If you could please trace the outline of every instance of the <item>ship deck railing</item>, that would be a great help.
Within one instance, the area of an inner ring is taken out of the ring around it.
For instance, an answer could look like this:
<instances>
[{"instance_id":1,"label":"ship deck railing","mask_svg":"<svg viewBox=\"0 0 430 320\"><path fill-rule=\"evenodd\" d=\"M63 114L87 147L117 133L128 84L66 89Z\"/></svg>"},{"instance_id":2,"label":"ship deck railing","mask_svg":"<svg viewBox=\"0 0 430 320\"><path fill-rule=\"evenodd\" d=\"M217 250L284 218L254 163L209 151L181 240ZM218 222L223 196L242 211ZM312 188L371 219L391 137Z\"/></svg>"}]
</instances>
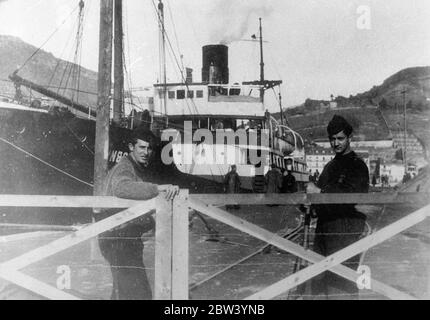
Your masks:
<instances>
[{"instance_id":1,"label":"ship deck railing","mask_svg":"<svg viewBox=\"0 0 430 320\"><path fill-rule=\"evenodd\" d=\"M46 298L53 299L78 299L80 298L34 278L22 272L23 268L95 237L104 232L140 217L151 214L156 210L154 300L185 300L189 299L189 254L189 210L192 209L239 230L308 262L305 268L294 273L256 293L251 295L245 299L272 299L298 286L308 280L328 270L356 283L360 275L354 270L341 264L345 261L393 237L428 218L430 214L429 194L423 193L330 194L236 194L232 195L222 194L189 194L187 190L181 190L179 195L169 203L162 196L146 201L125 200L112 197L22 195L0 195L0 207L47 207L90 208L120 208L124 210L103 220L85 226L63 237L4 262L0 263L0 277L6 280ZM415 211L327 257L322 256L302 246L218 208L224 205L296 205L333 204L344 203L374 205L401 204L419 205L421 209ZM371 290L391 299L418 299L410 294L371 278Z\"/></svg>"}]
</instances>

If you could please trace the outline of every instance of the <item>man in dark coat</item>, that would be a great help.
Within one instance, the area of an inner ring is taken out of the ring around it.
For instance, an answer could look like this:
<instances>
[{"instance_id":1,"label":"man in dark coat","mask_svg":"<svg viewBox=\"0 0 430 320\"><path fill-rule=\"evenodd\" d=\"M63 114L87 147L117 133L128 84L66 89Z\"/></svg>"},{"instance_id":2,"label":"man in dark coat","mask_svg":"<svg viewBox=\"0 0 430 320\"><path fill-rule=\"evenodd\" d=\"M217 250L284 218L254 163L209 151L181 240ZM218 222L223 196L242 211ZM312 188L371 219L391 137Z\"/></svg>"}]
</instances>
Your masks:
<instances>
[{"instance_id":1,"label":"man in dark coat","mask_svg":"<svg viewBox=\"0 0 430 320\"><path fill-rule=\"evenodd\" d=\"M352 127L344 118L335 115L328 125L327 130L331 146L336 154L335 158L326 165L318 180L317 186L310 183L307 192L336 193L367 193L369 188L369 173L366 164L351 149L350 144L352 136ZM364 231L366 216L357 211L354 204L330 204L328 205L317 205L316 210L318 218L314 242L314 250L325 256L330 255L359 240ZM327 271L312 280L312 294L327 299L354 299L358 298L358 288L356 284ZM359 267L360 256L358 255L346 261L344 265L355 270Z\"/></svg>"},{"instance_id":2,"label":"man in dark coat","mask_svg":"<svg viewBox=\"0 0 430 320\"><path fill-rule=\"evenodd\" d=\"M237 169L236 165L232 165L230 170L227 174L224 179L224 182L226 193L232 194L235 193L239 193L241 184L240 178L236 170L238 170ZM232 207L235 209L239 209L241 207L237 205L236 205ZM226 208L231 208L231 206L227 205Z\"/></svg>"},{"instance_id":3,"label":"man in dark coat","mask_svg":"<svg viewBox=\"0 0 430 320\"><path fill-rule=\"evenodd\" d=\"M297 183L295 178L291 171L292 170L288 170L286 175L283 178L281 192L284 193L293 193L297 192Z\"/></svg>"},{"instance_id":4,"label":"man in dark coat","mask_svg":"<svg viewBox=\"0 0 430 320\"><path fill-rule=\"evenodd\" d=\"M276 167L274 163L271 166L271 170L268 171L265 176L267 189L266 193L279 193L280 189L282 186L282 175Z\"/></svg>"},{"instance_id":5,"label":"man in dark coat","mask_svg":"<svg viewBox=\"0 0 430 320\"><path fill-rule=\"evenodd\" d=\"M314 174L313 179L314 182L317 182L319 178L320 175L318 169L317 169Z\"/></svg>"},{"instance_id":6,"label":"man in dark coat","mask_svg":"<svg viewBox=\"0 0 430 320\"><path fill-rule=\"evenodd\" d=\"M315 182L314 177L312 174L312 172L313 171L309 170L309 182Z\"/></svg>"},{"instance_id":7,"label":"man in dark coat","mask_svg":"<svg viewBox=\"0 0 430 320\"><path fill-rule=\"evenodd\" d=\"M376 176L377 175L373 174L372 179L372 183L373 187L375 187L377 182Z\"/></svg>"},{"instance_id":8,"label":"man in dark coat","mask_svg":"<svg viewBox=\"0 0 430 320\"><path fill-rule=\"evenodd\" d=\"M116 300L152 300L152 291L146 275L143 259L143 247L142 234L153 229L156 224L151 216L147 216L129 222L99 235L99 244L102 255L110 263L113 281L113 288L111 299ZM133 132L132 142L129 144L130 154L122 159L109 173L105 184L104 195L137 200L148 200L157 196L160 192L164 193L167 200L171 200L179 192L178 187L167 185L163 186L147 182L155 179L153 176L155 171L149 168L153 159L153 151L157 140L150 130L138 129ZM96 215L96 221L101 220L123 210L120 209L108 209Z\"/></svg>"}]
</instances>

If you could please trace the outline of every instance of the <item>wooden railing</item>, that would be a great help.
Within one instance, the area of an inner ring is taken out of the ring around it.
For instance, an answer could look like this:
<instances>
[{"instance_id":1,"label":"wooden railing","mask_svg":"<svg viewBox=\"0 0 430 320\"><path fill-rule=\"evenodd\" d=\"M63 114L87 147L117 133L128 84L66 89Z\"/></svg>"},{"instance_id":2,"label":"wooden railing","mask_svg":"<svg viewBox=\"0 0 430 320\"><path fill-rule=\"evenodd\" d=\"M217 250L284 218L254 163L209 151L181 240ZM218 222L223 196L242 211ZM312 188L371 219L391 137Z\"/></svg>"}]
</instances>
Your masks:
<instances>
[{"instance_id":1,"label":"wooden railing","mask_svg":"<svg viewBox=\"0 0 430 320\"><path fill-rule=\"evenodd\" d=\"M271 195L255 194L215 195L189 195L187 190L181 190L180 194L172 201L168 202L161 197L147 201L126 200L110 197L4 195L0 195L0 207L58 207L91 208L128 208L113 216L82 228L39 248L30 251L0 264L0 277L47 298L54 299L78 299L72 295L24 274L21 270L25 267L85 241L124 223L151 213L156 210L154 299L189 299L189 286L189 239L188 221L189 209L195 210L309 262L309 266L275 283L255 294L251 295L248 299L271 299L291 289L325 271L329 270L355 283L359 275L353 270L340 263L394 236L427 218L430 214L430 195L422 193L335 194L275 194ZM410 214L328 257L324 257L293 242L216 207L220 205L255 205L276 204L280 205L323 204L329 203L381 204L410 204L422 206L422 208ZM379 281L372 279L372 290L393 299L416 299L414 297Z\"/></svg>"}]
</instances>

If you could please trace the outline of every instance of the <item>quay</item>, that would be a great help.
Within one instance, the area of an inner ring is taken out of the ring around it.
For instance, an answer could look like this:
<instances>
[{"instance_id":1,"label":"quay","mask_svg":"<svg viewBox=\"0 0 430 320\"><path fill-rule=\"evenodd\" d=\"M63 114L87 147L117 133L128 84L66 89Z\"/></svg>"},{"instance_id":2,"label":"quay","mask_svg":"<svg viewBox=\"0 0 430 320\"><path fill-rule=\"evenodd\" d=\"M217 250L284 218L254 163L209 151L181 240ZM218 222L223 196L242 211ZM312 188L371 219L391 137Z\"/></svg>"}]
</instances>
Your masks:
<instances>
[{"instance_id":1,"label":"quay","mask_svg":"<svg viewBox=\"0 0 430 320\"><path fill-rule=\"evenodd\" d=\"M310 298L306 290L299 292L291 279L292 275L303 284L317 274L329 268L351 280L360 275L337 264L358 252L364 252L362 263L371 269L371 290L360 291L360 299L428 299L430 286L428 215L430 210L427 204L428 195L424 193L392 193L336 195L312 195L308 194L282 195L188 195L185 190L178 201L182 204L173 207L174 215L168 215L158 199L156 207L155 201L137 202L113 198L26 196L27 201L13 204L17 196L0 196L0 206L58 206L91 207L95 205L130 208L110 218L91 225L76 226L76 230L55 230L32 231L2 236L0 240L0 298L5 299L109 299L111 282L108 264L104 261L92 239L107 228L120 224L143 214L153 207L157 208L157 226L155 234L146 234L144 254L145 263L156 299L290 299ZM369 234L358 242L323 260L310 250L302 248L304 229L300 229L303 214L298 208L299 204L340 202L359 203L368 216ZM190 208L205 215L205 220L217 233L208 232L202 219L195 218L189 223ZM242 205L240 209L226 211L221 203ZM268 214L273 215L264 229L258 226L266 221ZM299 256L303 269L294 270ZM175 235L175 242L169 244L165 237ZM165 260L167 268L161 266Z\"/></svg>"}]
</instances>

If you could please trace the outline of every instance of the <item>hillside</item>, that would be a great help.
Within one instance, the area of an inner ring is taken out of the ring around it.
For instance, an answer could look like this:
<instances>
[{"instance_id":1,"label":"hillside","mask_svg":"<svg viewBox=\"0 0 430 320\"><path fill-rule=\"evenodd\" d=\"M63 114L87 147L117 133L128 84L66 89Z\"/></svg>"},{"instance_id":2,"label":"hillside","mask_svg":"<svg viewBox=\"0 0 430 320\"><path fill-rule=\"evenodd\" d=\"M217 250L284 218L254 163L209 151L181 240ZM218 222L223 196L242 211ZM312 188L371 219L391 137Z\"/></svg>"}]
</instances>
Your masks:
<instances>
[{"instance_id":1,"label":"hillside","mask_svg":"<svg viewBox=\"0 0 430 320\"><path fill-rule=\"evenodd\" d=\"M423 111L426 109L430 108L430 102L426 100L430 95L430 67L415 67L402 70L385 80L381 85L375 86L370 90L354 97L352 97L358 100L367 100L374 104L379 104L382 109L389 109L403 106L403 96L402 92L405 91L405 98L409 109L417 111Z\"/></svg>"},{"instance_id":2,"label":"hillside","mask_svg":"<svg viewBox=\"0 0 430 320\"><path fill-rule=\"evenodd\" d=\"M335 114L341 115L349 121L353 127L354 131L354 139L359 141L368 140L383 140L391 138L390 130L388 128L379 109L376 107L370 107L356 108L349 108L329 109L319 113L313 113L306 115L296 115L288 118L291 127L302 135L306 139L310 141L322 140L326 140L327 136L326 129L327 124Z\"/></svg>"},{"instance_id":3,"label":"hillside","mask_svg":"<svg viewBox=\"0 0 430 320\"><path fill-rule=\"evenodd\" d=\"M424 111L430 109L430 101L426 99L430 97L430 67L414 67L402 70L393 75L388 78L380 85L375 86L368 91L347 97L340 96L336 97L332 97L338 108L363 107L370 105L376 106L380 106L382 110L402 111L404 103L402 91L406 91L405 98L408 109L414 111ZM320 111L330 104L330 101L308 99L301 105L294 108L285 109L288 115L307 114Z\"/></svg>"},{"instance_id":4,"label":"hillside","mask_svg":"<svg viewBox=\"0 0 430 320\"><path fill-rule=\"evenodd\" d=\"M397 135L404 130L404 122L403 117L405 103L408 134L415 135L427 150L430 150L430 67L415 67L402 70L386 79L381 85L376 86L365 92L347 98L342 96L334 97L331 101L307 99L303 104L294 108L284 109L290 125L301 134L310 142L321 139L326 139L325 127L333 114L340 114L351 120L359 139L376 140L383 139ZM275 117L280 118L278 113Z\"/></svg>"},{"instance_id":5,"label":"hillside","mask_svg":"<svg viewBox=\"0 0 430 320\"><path fill-rule=\"evenodd\" d=\"M73 64L55 57L50 53L40 50L34 57L30 59L18 73L21 77L43 86L50 86L51 90L57 91L58 87L66 88L67 78L69 78L67 87L70 88L71 84L71 77L69 77L70 69ZM26 62L25 61L38 49L36 47L26 43L16 37L10 36L0 35L0 94L7 96L14 96L15 90L13 85L7 77ZM80 89L86 93L79 93L79 102L91 106L96 106L97 94L97 73L81 67L81 76L79 85ZM69 98L73 95L71 90L59 91ZM29 90L22 88L23 93L28 96Z\"/></svg>"}]
</instances>

